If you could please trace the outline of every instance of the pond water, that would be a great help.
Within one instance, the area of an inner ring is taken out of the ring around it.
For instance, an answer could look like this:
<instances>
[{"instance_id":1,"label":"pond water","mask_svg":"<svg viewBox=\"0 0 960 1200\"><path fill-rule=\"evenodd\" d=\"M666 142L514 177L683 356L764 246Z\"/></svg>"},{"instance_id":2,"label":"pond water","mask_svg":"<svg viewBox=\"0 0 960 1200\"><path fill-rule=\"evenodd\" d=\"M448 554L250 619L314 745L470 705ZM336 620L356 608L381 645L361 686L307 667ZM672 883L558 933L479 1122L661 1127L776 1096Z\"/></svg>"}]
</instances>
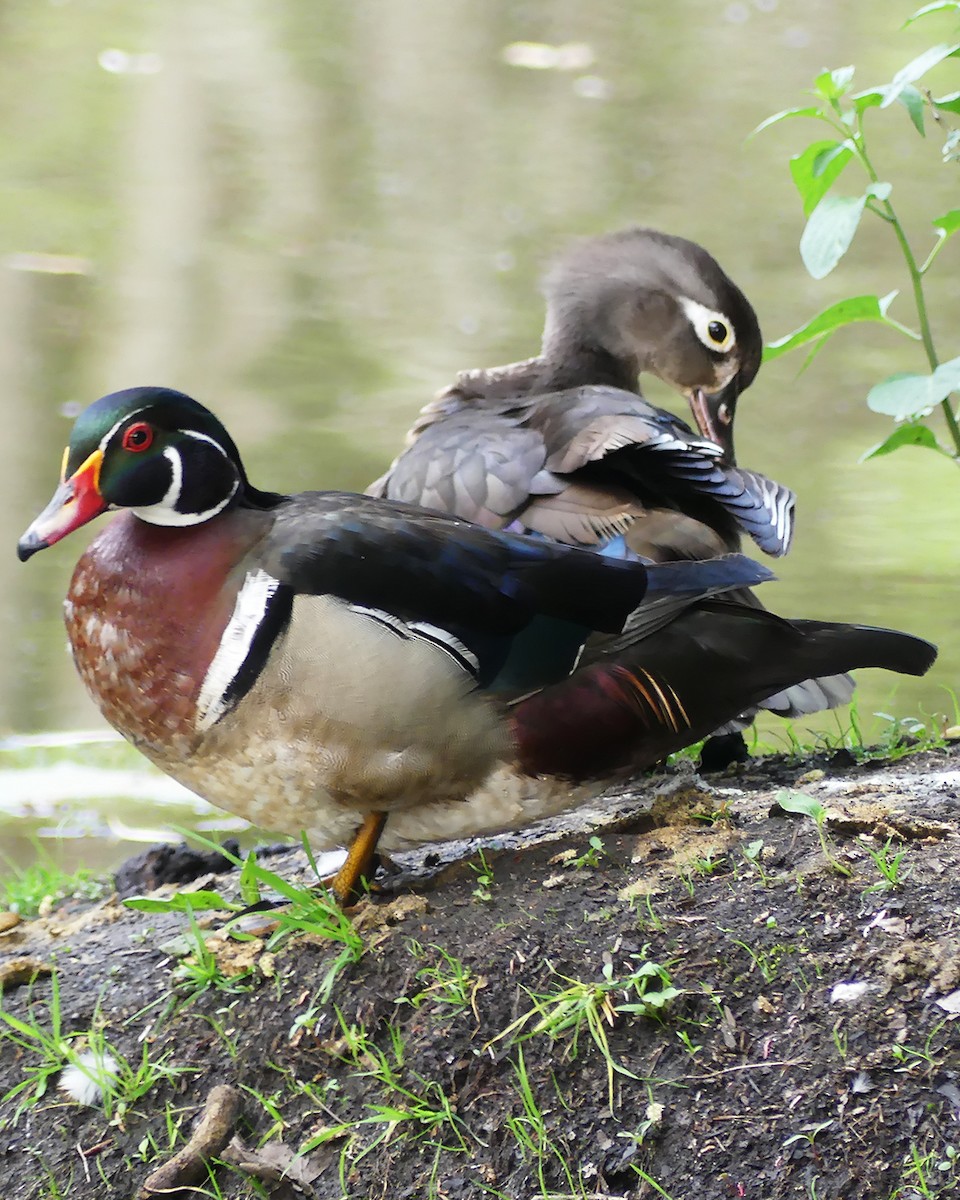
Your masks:
<instances>
[{"instance_id":1,"label":"pond water","mask_svg":"<svg viewBox=\"0 0 960 1200\"><path fill-rule=\"evenodd\" d=\"M107 390L153 382L185 389L218 411L242 448L253 480L266 488L362 487L388 463L415 411L460 368L503 362L535 352L542 319L537 280L550 255L571 237L640 221L707 244L753 300L768 338L780 337L838 297L908 287L887 231L875 220L834 275L818 284L807 277L795 249L803 221L786 163L816 132L795 121L748 141L747 133L770 112L797 104L819 68L857 61L861 86L879 82L949 29L927 23L898 33L911 7L892 0L758 0L728 3L537 0L475 4L462 0L237 0L28 4L7 5L0 48L0 359L6 454L0 494L0 735L104 728L65 654L59 607L83 534L21 566L12 552L17 537L52 492L71 415ZM894 370L922 370L917 347L883 330L859 330L840 335L803 374L799 357L768 364L740 406L739 459L794 487L800 497L797 544L763 599L782 614L855 619L907 628L941 643L941 662L923 682L864 673L858 710L869 731L872 713L952 713L960 661L956 611L960 476L952 463L915 450L859 466L858 455L888 431L862 400L871 383ZM923 246L930 217L956 206L956 165L940 166L938 134L921 143L900 109L875 116L878 167L891 170L897 202ZM64 792L23 772L23 742L0 753L0 809L18 816L0 827L9 856L13 829L86 834L79 858L94 850L94 831L76 822L132 784L86 778L69 809ZM942 357L956 355L960 237L942 254L931 295ZM168 825L166 784L148 771L135 786L141 826ZM942 92L958 89L954 59L941 70ZM38 809L32 826L22 814L33 787ZM97 835L125 817L96 817ZM906 297L894 312L910 323Z\"/></svg>"}]
</instances>

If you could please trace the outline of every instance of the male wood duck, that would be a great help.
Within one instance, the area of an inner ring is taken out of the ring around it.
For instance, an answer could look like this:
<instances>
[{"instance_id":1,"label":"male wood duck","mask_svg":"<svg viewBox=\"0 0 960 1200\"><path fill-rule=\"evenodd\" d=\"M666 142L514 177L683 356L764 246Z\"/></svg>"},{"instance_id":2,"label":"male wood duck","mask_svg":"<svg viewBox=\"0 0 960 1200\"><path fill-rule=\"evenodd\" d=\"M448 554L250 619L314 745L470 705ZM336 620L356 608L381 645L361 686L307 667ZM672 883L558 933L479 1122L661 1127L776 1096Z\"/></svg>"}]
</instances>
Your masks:
<instances>
[{"instance_id":1,"label":"male wood duck","mask_svg":"<svg viewBox=\"0 0 960 1200\"><path fill-rule=\"evenodd\" d=\"M110 509L123 509L81 556L68 590L64 616L79 674L108 721L163 770L215 804L270 829L307 833L316 846L351 845L347 861L332 884L342 900L354 894L382 834L385 848L513 827L571 806L596 789L588 781L615 768L649 764L696 738L758 697L816 670L872 664L917 674L931 664L934 647L906 634L813 622L789 623L757 610L702 597L761 582L770 572L742 557L646 566L466 523L408 505L332 491L285 495L257 490L248 480L235 444L214 414L187 396L164 388L136 388L103 397L78 417L65 453L60 486L18 544L24 560ZM615 635L648 604L678 606L658 639L625 637L586 669L576 663L591 630Z\"/></svg>"}]
</instances>

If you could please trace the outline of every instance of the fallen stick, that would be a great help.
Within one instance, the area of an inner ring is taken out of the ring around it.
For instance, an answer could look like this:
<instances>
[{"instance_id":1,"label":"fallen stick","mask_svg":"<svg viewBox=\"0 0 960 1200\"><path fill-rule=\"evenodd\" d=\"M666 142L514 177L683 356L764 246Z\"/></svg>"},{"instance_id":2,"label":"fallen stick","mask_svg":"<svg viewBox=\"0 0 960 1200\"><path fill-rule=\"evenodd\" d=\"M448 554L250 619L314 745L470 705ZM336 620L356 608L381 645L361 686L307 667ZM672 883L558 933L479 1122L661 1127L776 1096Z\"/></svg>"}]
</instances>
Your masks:
<instances>
[{"instance_id":1,"label":"fallen stick","mask_svg":"<svg viewBox=\"0 0 960 1200\"><path fill-rule=\"evenodd\" d=\"M149 1200L159 1194L174 1192L204 1180L208 1161L219 1154L229 1142L240 1110L241 1096L238 1090L228 1085L216 1085L210 1092L199 1120L189 1141L166 1163L148 1176L137 1196L137 1200Z\"/></svg>"}]
</instances>

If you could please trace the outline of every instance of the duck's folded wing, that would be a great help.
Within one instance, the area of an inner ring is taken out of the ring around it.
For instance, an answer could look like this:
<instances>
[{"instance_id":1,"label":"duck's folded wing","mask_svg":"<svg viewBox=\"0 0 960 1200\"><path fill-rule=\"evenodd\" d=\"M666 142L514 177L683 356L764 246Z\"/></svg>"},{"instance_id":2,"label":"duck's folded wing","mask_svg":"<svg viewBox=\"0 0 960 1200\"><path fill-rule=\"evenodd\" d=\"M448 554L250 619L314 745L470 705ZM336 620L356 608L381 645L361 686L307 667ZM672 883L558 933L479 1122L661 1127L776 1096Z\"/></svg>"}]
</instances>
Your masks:
<instances>
[{"instance_id":1,"label":"duck's folded wing","mask_svg":"<svg viewBox=\"0 0 960 1200\"><path fill-rule=\"evenodd\" d=\"M534 616L545 616L582 625L587 630L619 631L631 612L648 593L699 594L721 588L748 586L771 577L765 568L738 554L704 562L674 563L650 566L630 561L612 561L594 553L535 538L489 530L413 506L343 493L304 493L275 510L274 525L259 553L261 568L299 593L336 595L349 603L381 608L402 618L454 623L501 633L519 629Z\"/></svg>"},{"instance_id":2,"label":"duck's folded wing","mask_svg":"<svg viewBox=\"0 0 960 1200\"><path fill-rule=\"evenodd\" d=\"M788 552L793 526L794 495L790 490L758 474L723 464L721 448L696 434L682 421L631 393L607 387L584 387L537 397L529 402L527 424L540 432L547 449L546 468L561 475L590 470L595 481L605 470L610 480L637 487L641 498L652 504L675 497L682 508L682 492L688 491L717 503L768 554L779 556Z\"/></svg>"},{"instance_id":3,"label":"duck's folded wing","mask_svg":"<svg viewBox=\"0 0 960 1200\"><path fill-rule=\"evenodd\" d=\"M564 486L543 471L546 452L539 433L527 429L500 412L458 413L426 429L393 463L389 471L366 490L369 495L419 505L497 529L509 524L526 505L532 492L557 491Z\"/></svg>"}]
</instances>

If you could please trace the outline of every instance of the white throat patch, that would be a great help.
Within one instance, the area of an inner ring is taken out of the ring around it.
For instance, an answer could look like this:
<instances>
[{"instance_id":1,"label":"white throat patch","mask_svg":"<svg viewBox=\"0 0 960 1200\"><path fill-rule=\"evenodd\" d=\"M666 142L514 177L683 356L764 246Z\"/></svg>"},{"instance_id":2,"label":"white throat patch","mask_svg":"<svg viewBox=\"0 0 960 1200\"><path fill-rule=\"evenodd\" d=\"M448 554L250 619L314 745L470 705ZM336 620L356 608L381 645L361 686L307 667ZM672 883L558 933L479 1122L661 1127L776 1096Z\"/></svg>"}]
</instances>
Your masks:
<instances>
[{"instance_id":1,"label":"white throat patch","mask_svg":"<svg viewBox=\"0 0 960 1200\"><path fill-rule=\"evenodd\" d=\"M172 527L184 527L203 523L219 513L228 505L240 486L239 479L235 479L232 490L224 499L209 509L198 513L185 513L177 510L176 505L180 498L183 481L183 466L180 454L173 447L165 447L163 455L171 465L172 475L171 484L163 498L156 504L130 509L137 517L151 524ZM226 458L223 448L212 438L200 432L182 429L181 434L211 444Z\"/></svg>"}]
</instances>

